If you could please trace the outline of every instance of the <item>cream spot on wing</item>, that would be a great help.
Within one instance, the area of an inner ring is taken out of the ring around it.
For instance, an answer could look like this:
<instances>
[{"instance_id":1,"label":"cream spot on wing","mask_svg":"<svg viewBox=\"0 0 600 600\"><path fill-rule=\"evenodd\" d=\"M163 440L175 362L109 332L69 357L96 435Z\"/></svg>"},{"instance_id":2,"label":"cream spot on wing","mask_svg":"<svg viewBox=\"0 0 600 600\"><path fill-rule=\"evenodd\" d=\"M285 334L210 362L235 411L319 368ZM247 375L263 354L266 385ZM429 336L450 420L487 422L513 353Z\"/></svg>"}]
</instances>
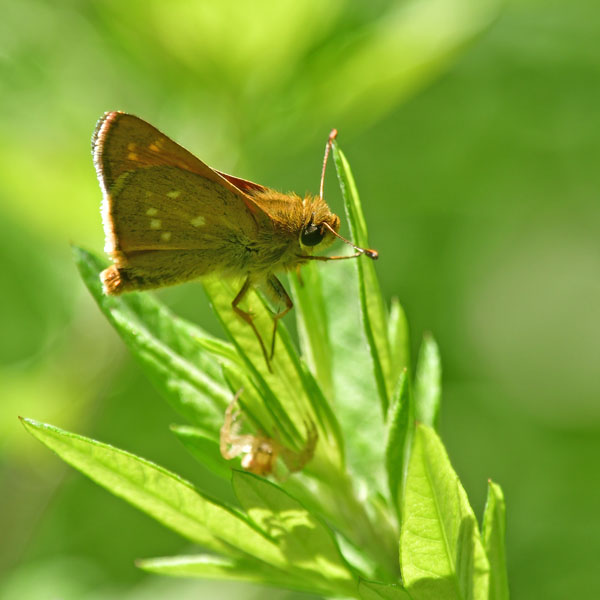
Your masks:
<instances>
[{"instance_id":1,"label":"cream spot on wing","mask_svg":"<svg viewBox=\"0 0 600 600\"><path fill-rule=\"evenodd\" d=\"M125 186L128 178L132 171L128 171L121 174L109 189L111 195L116 196L120 193Z\"/></svg>"},{"instance_id":2,"label":"cream spot on wing","mask_svg":"<svg viewBox=\"0 0 600 600\"><path fill-rule=\"evenodd\" d=\"M129 160L133 160L136 161L138 160L138 156L137 154L133 152L129 152L128 157Z\"/></svg>"},{"instance_id":3,"label":"cream spot on wing","mask_svg":"<svg viewBox=\"0 0 600 600\"><path fill-rule=\"evenodd\" d=\"M153 229L160 229L161 225L161 220L159 219L151 219L150 222L150 228Z\"/></svg>"},{"instance_id":4,"label":"cream spot on wing","mask_svg":"<svg viewBox=\"0 0 600 600\"><path fill-rule=\"evenodd\" d=\"M160 149L159 148L156 144L150 144L149 147L149 149L155 152L159 152Z\"/></svg>"},{"instance_id":5,"label":"cream spot on wing","mask_svg":"<svg viewBox=\"0 0 600 600\"><path fill-rule=\"evenodd\" d=\"M180 196L181 192L180 190L175 190L168 192L166 195L171 198L174 199L175 199Z\"/></svg>"},{"instance_id":6,"label":"cream spot on wing","mask_svg":"<svg viewBox=\"0 0 600 600\"><path fill-rule=\"evenodd\" d=\"M161 235L161 240L165 242L166 242L170 241L172 234L171 232L163 232Z\"/></svg>"},{"instance_id":7,"label":"cream spot on wing","mask_svg":"<svg viewBox=\"0 0 600 600\"><path fill-rule=\"evenodd\" d=\"M146 211L146 215L150 216L154 216L158 213L158 209L151 207Z\"/></svg>"},{"instance_id":8,"label":"cream spot on wing","mask_svg":"<svg viewBox=\"0 0 600 600\"><path fill-rule=\"evenodd\" d=\"M202 216L198 216L190 220L190 223L195 227L200 227L204 225L205 223L205 218Z\"/></svg>"},{"instance_id":9,"label":"cream spot on wing","mask_svg":"<svg viewBox=\"0 0 600 600\"><path fill-rule=\"evenodd\" d=\"M136 143L134 142L130 142L127 147L129 151L132 151L136 149Z\"/></svg>"}]
</instances>

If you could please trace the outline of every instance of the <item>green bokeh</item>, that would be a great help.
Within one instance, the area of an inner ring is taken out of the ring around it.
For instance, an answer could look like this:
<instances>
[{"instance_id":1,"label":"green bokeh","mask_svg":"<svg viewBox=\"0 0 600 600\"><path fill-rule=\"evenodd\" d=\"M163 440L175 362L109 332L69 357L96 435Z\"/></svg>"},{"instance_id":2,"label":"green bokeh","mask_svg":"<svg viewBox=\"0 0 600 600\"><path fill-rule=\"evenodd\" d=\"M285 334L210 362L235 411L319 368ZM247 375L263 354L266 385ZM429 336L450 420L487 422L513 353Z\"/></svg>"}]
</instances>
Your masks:
<instances>
[{"instance_id":1,"label":"green bokeh","mask_svg":"<svg viewBox=\"0 0 600 600\"><path fill-rule=\"evenodd\" d=\"M125 109L149 120L215 167L283 190L316 191L323 148L329 128L336 126L359 187L372 239L381 256L377 266L385 296L398 295L407 312L415 348L424 331L433 331L440 345L444 370L443 434L452 459L480 515L488 476L503 485L508 509L508 561L514 598L600 597L596 573L600 546L600 413L598 368L600 353L600 5L587 1L514 0L494 14L492 1L424 0L409 2L294 1L58 2L24 0L3 5L0 28L0 257L4 278L0 300L0 532L0 598L11 598L262 598L265 592L248 586L155 579L135 570L133 559L186 551L185 542L67 468L27 435L15 417L29 416L109 442L156 461L193 480L204 475L166 427L177 419L146 381L79 282L70 256L69 241L101 251L100 195L89 152L94 123L105 110ZM217 333L218 328L196 283L160 293L175 310ZM339 211L339 195L331 172L326 194ZM269 592L274 599L300 596Z\"/></svg>"}]
</instances>

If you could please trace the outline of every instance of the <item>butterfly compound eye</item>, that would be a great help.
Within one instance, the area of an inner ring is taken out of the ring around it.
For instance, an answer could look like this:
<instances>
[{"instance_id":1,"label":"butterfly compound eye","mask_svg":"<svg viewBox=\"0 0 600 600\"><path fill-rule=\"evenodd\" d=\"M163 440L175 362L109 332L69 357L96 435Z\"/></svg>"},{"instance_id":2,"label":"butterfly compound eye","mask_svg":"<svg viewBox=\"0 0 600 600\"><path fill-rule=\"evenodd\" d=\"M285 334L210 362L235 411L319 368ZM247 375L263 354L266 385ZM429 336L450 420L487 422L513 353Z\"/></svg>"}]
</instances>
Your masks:
<instances>
[{"instance_id":1,"label":"butterfly compound eye","mask_svg":"<svg viewBox=\"0 0 600 600\"><path fill-rule=\"evenodd\" d=\"M305 246L314 246L320 243L324 236L324 231L323 229L312 224L310 224L306 227L305 227L301 234L300 241Z\"/></svg>"}]
</instances>

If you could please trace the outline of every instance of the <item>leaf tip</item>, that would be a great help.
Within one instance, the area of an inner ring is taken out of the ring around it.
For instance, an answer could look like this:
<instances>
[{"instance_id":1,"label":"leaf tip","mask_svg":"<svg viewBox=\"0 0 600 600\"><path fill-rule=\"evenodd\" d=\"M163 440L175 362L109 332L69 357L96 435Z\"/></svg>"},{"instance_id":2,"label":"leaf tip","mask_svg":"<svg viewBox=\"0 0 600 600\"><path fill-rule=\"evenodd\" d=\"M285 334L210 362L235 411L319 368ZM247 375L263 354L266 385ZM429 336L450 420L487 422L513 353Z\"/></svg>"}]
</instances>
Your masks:
<instances>
[{"instance_id":1,"label":"leaf tip","mask_svg":"<svg viewBox=\"0 0 600 600\"><path fill-rule=\"evenodd\" d=\"M76 263L82 262L89 254L86 250L76 244L70 242L70 246L73 258Z\"/></svg>"},{"instance_id":2,"label":"leaf tip","mask_svg":"<svg viewBox=\"0 0 600 600\"><path fill-rule=\"evenodd\" d=\"M41 426L42 424L36 420L25 417L19 415L18 418L20 420L24 427L28 428L32 427L37 428Z\"/></svg>"}]
</instances>

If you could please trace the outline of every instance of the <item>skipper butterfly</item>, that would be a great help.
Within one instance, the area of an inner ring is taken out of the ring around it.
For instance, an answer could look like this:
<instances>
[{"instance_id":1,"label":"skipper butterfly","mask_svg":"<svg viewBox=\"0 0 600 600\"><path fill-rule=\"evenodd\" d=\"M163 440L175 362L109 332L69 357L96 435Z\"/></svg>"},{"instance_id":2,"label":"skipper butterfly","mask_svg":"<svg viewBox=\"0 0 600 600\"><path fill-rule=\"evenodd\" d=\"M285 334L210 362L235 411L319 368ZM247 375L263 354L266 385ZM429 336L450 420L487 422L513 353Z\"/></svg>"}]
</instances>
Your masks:
<instances>
[{"instance_id":1,"label":"skipper butterfly","mask_svg":"<svg viewBox=\"0 0 600 600\"><path fill-rule=\"evenodd\" d=\"M105 236L105 250L115 263L100 274L104 292L111 295L172 285L214 274L224 277L245 279L231 307L254 331L269 369L274 350L277 322L294 307L292 301L274 272L297 269L308 260L331 260L351 258L364 254L376 260L377 251L356 247L338 234L340 218L331 212L323 198L324 175L328 155L337 131L332 131L327 142L319 196L284 194L261 185L223 173L209 167L147 122L133 115L114 111L105 114L98 122L92 140L93 158L103 195L102 214ZM257 287L272 301L283 308L273 313L273 335L269 354L249 312L239 306L251 287ZM353 246L357 253L347 256L313 256L313 251L327 248L336 237Z\"/></svg>"}]
</instances>

